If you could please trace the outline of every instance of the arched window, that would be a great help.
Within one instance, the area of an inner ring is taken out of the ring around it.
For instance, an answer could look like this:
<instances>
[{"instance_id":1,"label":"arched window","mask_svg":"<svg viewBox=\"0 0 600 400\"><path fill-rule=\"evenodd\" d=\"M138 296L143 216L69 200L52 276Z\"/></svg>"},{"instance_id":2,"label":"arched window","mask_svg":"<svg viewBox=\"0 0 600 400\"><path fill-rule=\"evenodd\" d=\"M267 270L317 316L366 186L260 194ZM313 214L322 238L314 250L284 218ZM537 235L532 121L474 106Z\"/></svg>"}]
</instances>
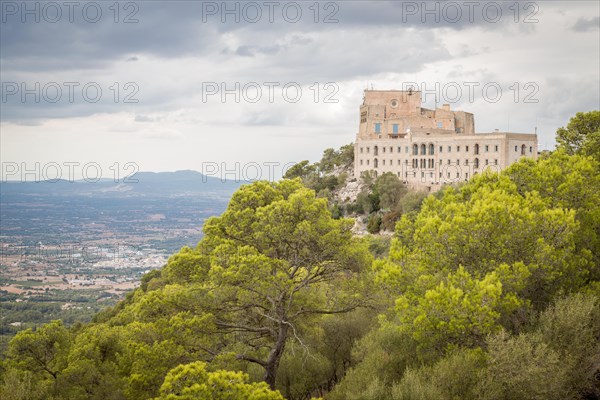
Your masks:
<instances>
[{"instance_id":1,"label":"arched window","mask_svg":"<svg viewBox=\"0 0 600 400\"><path fill-rule=\"evenodd\" d=\"M526 153L526 147L524 143L521 147L521 155L525 155Z\"/></svg>"},{"instance_id":2,"label":"arched window","mask_svg":"<svg viewBox=\"0 0 600 400\"><path fill-rule=\"evenodd\" d=\"M418 146L419 145L415 144L413 146L413 155L418 155Z\"/></svg>"},{"instance_id":3,"label":"arched window","mask_svg":"<svg viewBox=\"0 0 600 400\"><path fill-rule=\"evenodd\" d=\"M374 160L374 168L378 168L378 160L376 157Z\"/></svg>"},{"instance_id":4,"label":"arched window","mask_svg":"<svg viewBox=\"0 0 600 400\"><path fill-rule=\"evenodd\" d=\"M427 145L423 144L421 146L421 155L425 155L426 153L426 146Z\"/></svg>"},{"instance_id":5,"label":"arched window","mask_svg":"<svg viewBox=\"0 0 600 400\"><path fill-rule=\"evenodd\" d=\"M474 168L477 168L475 169L479 168L479 160L480 159L476 158L474 160Z\"/></svg>"},{"instance_id":6,"label":"arched window","mask_svg":"<svg viewBox=\"0 0 600 400\"><path fill-rule=\"evenodd\" d=\"M374 155L377 156L378 154L378 146L374 146Z\"/></svg>"},{"instance_id":7,"label":"arched window","mask_svg":"<svg viewBox=\"0 0 600 400\"><path fill-rule=\"evenodd\" d=\"M429 144L429 154L432 155L434 154L434 146L433 144Z\"/></svg>"},{"instance_id":8,"label":"arched window","mask_svg":"<svg viewBox=\"0 0 600 400\"><path fill-rule=\"evenodd\" d=\"M475 150L474 154L477 155L479 154L479 144L475 144Z\"/></svg>"}]
</instances>

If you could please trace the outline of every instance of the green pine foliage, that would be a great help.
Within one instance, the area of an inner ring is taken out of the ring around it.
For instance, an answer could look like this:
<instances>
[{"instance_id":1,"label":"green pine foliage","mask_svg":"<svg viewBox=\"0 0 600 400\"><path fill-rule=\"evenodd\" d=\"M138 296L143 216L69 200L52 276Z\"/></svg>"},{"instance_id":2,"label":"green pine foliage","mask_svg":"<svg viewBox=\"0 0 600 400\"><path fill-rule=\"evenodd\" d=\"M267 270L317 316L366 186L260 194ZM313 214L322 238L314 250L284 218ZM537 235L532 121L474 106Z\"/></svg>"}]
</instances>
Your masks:
<instances>
[{"instance_id":1,"label":"green pine foliage","mask_svg":"<svg viewBox=\"0 0 600 400\"><path fill-rule=\"evenodd\" d=\"M114 307L97 314L91 323L68 327L59 321L19 332L10 342L0 365L0 396L3 400L130 399L331 399L466 399L600 399L600 166L593 152L594 131L583 134L581 120L565 128L574 135L561 133L560 148L536 161L524 159L499 174L483 174L458 187L448 187L432 196L407 192L392 174L367 180L371 191L362 193L354 206L331 203L319 193L335 183L320 181L325 187L305 187L317 169L305 162L290 168L288 178L276 183L258 182L244 186L234 194L225 213L206 221L203 240L194 248L183 248L160 270L144 275L140 286ZM394 236L352 237L352 220L343 217L348 207L370 214L370 231L394 227ZM350 161L351 146L326 152L318 167L328 171Z\"/></svg>"}]
</instances>

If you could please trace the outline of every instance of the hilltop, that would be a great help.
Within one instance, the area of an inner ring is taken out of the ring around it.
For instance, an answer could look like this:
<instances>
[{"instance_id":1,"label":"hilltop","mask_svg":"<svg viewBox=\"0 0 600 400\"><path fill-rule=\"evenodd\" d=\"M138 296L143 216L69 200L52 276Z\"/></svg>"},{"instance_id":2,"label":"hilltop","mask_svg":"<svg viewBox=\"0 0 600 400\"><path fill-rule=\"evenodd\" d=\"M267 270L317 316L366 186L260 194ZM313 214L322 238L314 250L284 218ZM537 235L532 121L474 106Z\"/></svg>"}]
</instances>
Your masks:
<instances>
[{"instance_id":1,"label":"hilltop","mask_svg":"<svg viewBox=\"0 0 600 400\"><path fill-rule=\"evenodd\" d=\"M358 178L354 176L354 145L350 143L341 147L337 150L330 148L324 150L321 160L312 164L307 160L301 161L289 169L284 177L289 179L300 178L305 186L315 190L318 197L327 198L334 218L349 217L356 219L353 232L358 235L363 235L367 233L389 235L393 233L395 224L403 214L418 211L422 202L429 193L408 188L397 176L391 173L385 173L377 177L369 173L364 173Z\"/></svg>"}]
</instances>

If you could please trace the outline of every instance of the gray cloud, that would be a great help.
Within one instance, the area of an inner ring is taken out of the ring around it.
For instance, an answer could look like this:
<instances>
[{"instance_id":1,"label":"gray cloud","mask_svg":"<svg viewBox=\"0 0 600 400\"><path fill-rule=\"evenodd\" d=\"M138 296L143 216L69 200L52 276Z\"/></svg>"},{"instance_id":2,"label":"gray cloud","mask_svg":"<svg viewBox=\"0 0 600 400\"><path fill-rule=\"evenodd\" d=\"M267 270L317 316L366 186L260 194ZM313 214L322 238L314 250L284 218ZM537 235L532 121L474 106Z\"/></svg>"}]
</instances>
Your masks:
<instances>
[{"instance_id":1,"label":"gray cloud","mask_svg":"<svg viewBox=\"0 0 600 400\"><path fill-rule=\"evenodd\" d=\"M156 118L154 117L149 116L145 115L136 115L136 116L134 119L135 122L152 122L156 121Z\"/></svg>"},{"instance_id":2,"label":"gray cloud","mask_svg":"<svg viewBox=\"0 0 600 400\"><path fill-rule=\"evenodd\" d=\"M247 4L264 4L260 2L230 2L229 6L238 5L239 23L236 16L222 13L222 2L180 1L145 1L141 2L129 2L139 7L123 9L127 3L119 3L122 8L116 18L113 3L101 2L101 16L98 22L91 23L89 13L94 17L93 9L84 13L83 2L74 10L72 23L69 19L68 8L62 6L62 16L55 24L40 10L40 22L35 22L32 15L21 15L21 2L16 14L5 15L0 40L3 50L1 60L4 70L96 69L104 67L124 57L133 60L132 54L147 54L162 57L204 56L221 35L231 32L250 30L276 38L283 33L293 31L302 33L346 29L352 30L371 27L393 27L401 30L414 29L426 30L433 28L462 29L475 26L486 26L492 29L499 29L511 23L509 4L493 2L478 2L472 11L472 19L467 6L460 2L431 2L425 7L422 2L366 1L336 2L321 2L316 9L313 3L282 2L273 12L273 22L269 21L268 7L262 6L262 15L257 23L251 23L251 11L244 11ZM284 8L288 4L301 4L301 19L293 24L293 8ZM455 23L455 15L446 10L449 4L459 4L462 15ZM215 14L208 15L207 5L216 4L220 10ZM498 6L502 17L496 22L485 14L496 16ZM250 49L242 47L238 50L241 55L253 54ZM427 8L438 7L434 15L427 13ZM129 24L124 22L131 13Z\"/></svg>"},{"instance_id":3,"label":"gray cloud","mask_svg":"<svg viewBox=\"0 0 600 400\"><path fill-rule=\"evenodd\" d=\"M9 82L28 85L73 82L80 83L75 101L71 102L65 92L59 101L34 101L31 94L23 101L19 92L2 100L3 148L7 138L36 154L43 154L57 142L30 141L28 135L60 136L63 143L79 143L83 136L91 143L62 148L64 152L87 148L122 149L122 154L172 163L165 169L186 168L184 156L165 156L169 142L179 143L185 139L206 150L205 157L241 157L251 147L253 157L268 151L273 138L286 150L286 138L293 137L297 144L287 151L290 158L300 149L320 154L322 147L353 140L362 88L372 83L379 89L400 88L404 81L431 82L457 81L498 82L508 88L515 81L540 83L539 103L534 105L507 102L500 104L460 102L452 106L477 113L478 125L486 128L503 127L509 115L513 129L531 129L537 116L544 131L552 134L557 124L562 126L572 113L598 107L599 39L583 33L598 29L598 6L589 2L519 2L517 15L514 2L477 2L471 21L464 2L326 1L318 3L319 16L315 16L314 2L300 2L303 17L294 24L282 16L283 1L270 22L264 9L260 22L250 23L246 14L237 23L230 14L223 24L221 15L202 15L211 4L220 7L224 2L175 1L133 1L139 8L124 9L129 2L122 2L117 24L113 19L112 2L102 2L102 20L92 24L76 14L74 22L21 22L20 16L8 15L0 25L0 62L4 96ZM228 88L252 82L279 82L276 101L251 104L213 96L209 102L202 98L203 83L222 83ZM282 102L280 87L288 82L303 85L303 99L295 105ZM81 86L91 82L101 85L103 96L95 103L81 97ZM326 83L333 83L340 103L323 103ZM459 5L463 14L457 21L450 20L453 4ZM231 152L232 142L222 140L236 135L239 152ZM251 2L228 2L228 7L248 8ZM135 23L123 23L123 19L134 10ZM175 149L196 157L192 146ZM138 85L135 94L124 86L129 82ZM15 143L11 154L25 154ZM125 102L126 95L133 95L139 102ZM503 17L494 22L494 12L499 9ZM257 145L268 137L268 145ZM576 39L588 35L591 40Z\"/></svg>"},{"instance_id":4,"label":"gray cloud","mask_svg":"<svg viewBox=\"0 0 600 400\"><path fill-rule=\"evenodd\" d=\"M596 30L600 29L600 17L594 17L589 19L585 18L579 18L575 24L574 24L572 28L574 31L581 32Z\"/></svg>"}]
</instances>

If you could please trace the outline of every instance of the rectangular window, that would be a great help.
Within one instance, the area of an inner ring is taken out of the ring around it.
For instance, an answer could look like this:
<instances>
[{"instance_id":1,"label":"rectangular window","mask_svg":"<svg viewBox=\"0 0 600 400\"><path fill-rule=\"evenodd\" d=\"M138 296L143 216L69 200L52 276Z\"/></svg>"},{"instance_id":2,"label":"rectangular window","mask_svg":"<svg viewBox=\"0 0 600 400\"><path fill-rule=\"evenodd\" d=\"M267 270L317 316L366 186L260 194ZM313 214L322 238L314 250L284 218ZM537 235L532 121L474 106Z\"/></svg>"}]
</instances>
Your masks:
<instances>
[{"instance_id":1,"label":"rectangular window","mask_svg":"<svg viewBox=\"0 0 600 400\"><path fill-rule=\"evenodd\" d=\"M439 152L442 153L443 151L443 146L439 146Z\"/></svg>"},{"instance_id":2,"label":"rectangular window","mask_svg":"<svg viewBox=\"0 0 600 400\"><path fill-rule=\"evenodd\" d=\"M424 172L421 172L421 178L424 178Z\"/></svg>"},{"instance_id":3,"label":"rectangular window","mask_svg":"<svg viewBox=\"0 0 600 400\"><path fill-rule=\"evenodd\" d=\"M489 150L489 145L485 145L485 151L488 152Z\"/></svg>"},{"instance_id":4,"label":"rectangular window","mask_svg":"<svg viewBox=\"0 0 600 400\"><path fill-rule=\"evenodd\" d=\"M451 146L448 146L448 151L450 154L451 150Z\"/></svg>"},{"instance_id":5,"label":"rectangular window","mask_svg":"<svg viewBox=\"0 0 600 400\"><path fill-rule=\"evenodd\" d=\"M409 148L407 145L405 148L405 153L409 154L407 153L409 153Z\"/></svg>"},{"instance_id":6,"label":"rectangular window","mask_svg":"<svg viewBox=\"0 0 600 400\"><path fill-rule=\"evenodd\" d=\"M497 145L495 145L495 152L499 152L498 151L499 146Z\"/></svg>"},{"instance_id":7,"label":"rectangular window","mask_svg":"<svg viewBox=\"0 0 600 400\"><path fill-rule=\"evenodd\" d=\"M488 165L489 164L489 160L487 158L485 161L485 165Z\"/></svg>"},{"instance_id":8,"label":"rectangular window","mask_svg":"<svg viewBox=\"0 0 600 400\"><path fill-rule=\"evenodd\" d=\"M397 151L399 153L401 153L401 146L398 146Z\"/></svg>"},{"instance_id":9,"label":"rectangular window","mask_svg":"<svg viewBox=\"0 0 600 400\"><path fill-rule=\"evenodd\" d=\"M498 161L496 158L494 161L495 165L498 165Z\"/></svg>"},{"instance_id":10,"label":"rectangular window","mask_svg":"<svg viewBox=\"0 0 600 400\"><path fill-rule=\"evenodd\" d=\"M518 150L518 146L515 146L515 152L519 151Z\"/></svg>"},{"instance_id":11,"label":"rectangular window","mask_svg":"<svg viewBox=\"0 0 600 400\"><path fill-rule=\"evenodd\" d=\"M368 154L370 151L370 147L367 147L366 149Z\"/></svg>"},{"instance_id":12,"label":"rectangular window","mask_svg":"<svg viewBox=\"0 0 600 400\"><path fill-rule=\"evenodd\" d=\"M385 165L385 160L386 159L382 160L382 164Z\"/></svg>"},{"instance_id":13,"label":"rectangular window","mask_svg":"<svg viewBox=\"0 0 600 400\"><path fill-rule=\"evenodd\" d=\"M375 133L381 133L381 123L375 123Z\"/></svg>"},{"instance_id":14,"label":"rectangular window","mask_svg":"<svg viewBox=\"0 0 600 400\"><path fill-rule=\"evenodd\" d=\"M451 160L449 158L447 161L448 166L449 165L451 164Z\"/></svg>"},{"instance_id":15,"label":"rectangular window","mask_svg":"<svg viewBox=\"0 0 600 400\"><path fill-rule=\"evenodd\" d=\"M457 152L460 152L460 146L457 146Z\"/></svg>"},{"instance_id":16,"label":"rectangular window","mask_svg":"<svg viewBox=\"0 0 600 400\"><path fill-rule=\"evenodd\" d=\"M470 151L469 150L469 146L466 146L465 149L466 152Z\"/></svg>"},{"instance_id":17,"label":"rectangular window","mask_svg":"<svg viewBox=\"0 0 600 400\"><path fill-rule=\"evenodd\" d=\"M386 151L386 147L381 148L383 149L383 153L387 152Z\"/></svg>"},{"instance_id":18,"label":"rectangular window","mask_svg":"<svg viewBox=\"0 0 600 400\"><path fill-rule=\"evenodd\" d=\"M363 149L362 146L360 149L360 153L363 153Z\"/></svg>"},{"instance_id":19,"label":"rectangular window","mask_svg":"<svg viewBox=\"0 0 600 400\"><path fill-rule=\"evenodd\" d=\"M529 147L529 152L532 153L532 146Z\"/></svg>"},{"instance_id":20,"label":"rectangular window","mask_svg":"<svg viewBox=\"0 0 600 400\"><path fill-rule=\"evenodd\" d=\"M393 129L393 133L395 134L398 134L399 130L399 126L398 124L394 124L392 125Z\"/></svg>"},{"instance_id":21,"label":"rectangular window","mask_svg":"<svg viewBox=\"0 0 600 400\"><path fill-rule=\"evenodd\" d=\"M394 152L393 151L393 147L391 145L389 149L390 153Z\"/></svg>"},{"instance_id":22,"label":"rectangular window","mask_svg":"<svg viewBox=\"0 0 600 400\"><path fill-rule=\"evenodd\" d=\"M363 160L360 160L360 165L363 165Z\"/></svg>"},{"instance_id":23,"label":"rectangular window","mask_svg":"<svg viewBox=\"0 0 600 400\"><path fill-rule=\"evenodd\" d=\"M457 161L456 165L459 166L460 164L460 159L455 160Z\"/></svg>"},{"instance_id":24,"label":"rectangular window","mask_svg":"<svg viewBox=\"0 0 600 400\"><path fill-rule=\"evenodd\" d=\"M397 161L398 166L399 165L401 165L401 161L399 158Z\"/></svg>"}]
</instances>

